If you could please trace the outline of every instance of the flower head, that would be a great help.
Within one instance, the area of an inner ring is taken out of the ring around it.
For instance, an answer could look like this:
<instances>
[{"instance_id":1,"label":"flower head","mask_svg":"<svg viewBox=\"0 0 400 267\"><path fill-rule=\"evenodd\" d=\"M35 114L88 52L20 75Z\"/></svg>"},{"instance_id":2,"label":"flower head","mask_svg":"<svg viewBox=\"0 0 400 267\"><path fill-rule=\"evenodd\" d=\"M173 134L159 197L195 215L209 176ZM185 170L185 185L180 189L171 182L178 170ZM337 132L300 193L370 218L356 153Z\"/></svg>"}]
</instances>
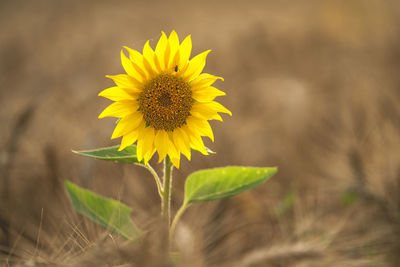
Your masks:
<instances>
[{"instance_id":1,"label":"flower head","mask_svg":"<svg viewBox=\"0 0 400 267\"><path fill-rule=\"evenodd\" d=\"M138 160L147 163L157 150L160 162L168 155L175 166L179 169L180 155L184 154L190 161L192 149L199 151L205 155L209 155L202 140L202 136L208 137L214 142L213 132L208 122L210 120L222 120L218 112L232 114L229 110L214 100L218 96L226 94L211 85L216 81L223 78L202 72L206 62L206 57L211 50L208 50L196 56L189 61L192 47L191 36L187 36L180 44L177 33L173 30L168 38L163 31L154 51L147 40L142 53L128 47L124 47L129 53L129 59L121 50L121 61L126 73L107 77L113 80L117 86L103 90L99 95L115 101L100 114L98 118L109 117L118 117L119 121L112 135L112 139L122 137L119 150L123 149L137 141L137 154Z\"/></svg>"}]
</instances>

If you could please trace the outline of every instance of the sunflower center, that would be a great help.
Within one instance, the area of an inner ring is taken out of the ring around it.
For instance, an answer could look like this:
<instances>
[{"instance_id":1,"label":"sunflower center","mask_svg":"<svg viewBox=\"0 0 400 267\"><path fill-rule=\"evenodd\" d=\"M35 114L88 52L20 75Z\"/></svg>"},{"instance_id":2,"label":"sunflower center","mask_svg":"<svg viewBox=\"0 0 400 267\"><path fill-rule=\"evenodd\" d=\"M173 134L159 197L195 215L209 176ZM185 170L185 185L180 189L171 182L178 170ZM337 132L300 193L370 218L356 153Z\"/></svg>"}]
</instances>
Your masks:
<instances>
[{"instance_id":1,"label":"sunflower center","mask_svg":"<svg viewBox=\"0 0 400 267\"><path fill-rule=\"evenodd\" d=\"M182 79L167 73L165 74L161 74L146 83L144 89L139 96L139 103L140 109L143 113L143 117L147 125L152 127L157 130L173 131L176 128L178 128L185 124L193 104L192 93L189 83L185 82Z\"/></svg>"},{"instance_id":2,"label":"sunflower center","mask_svg":"<svg viewBox=\"0 0 400 267\"><path fill-rule=\"evenodd\" d=\"M169 93L165 93L161 95L158 99L159 104L165 107L170 106L172 104L171 97Z\"/></svg>"}]
</instances>

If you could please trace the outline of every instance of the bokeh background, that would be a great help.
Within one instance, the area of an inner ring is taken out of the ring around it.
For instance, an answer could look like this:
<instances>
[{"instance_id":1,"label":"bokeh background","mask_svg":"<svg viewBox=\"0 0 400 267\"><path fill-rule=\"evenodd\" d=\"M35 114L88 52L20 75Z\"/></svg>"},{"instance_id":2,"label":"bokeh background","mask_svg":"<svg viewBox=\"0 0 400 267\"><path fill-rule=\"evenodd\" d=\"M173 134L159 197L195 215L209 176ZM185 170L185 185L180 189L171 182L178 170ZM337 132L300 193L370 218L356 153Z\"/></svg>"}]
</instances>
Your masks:
<instances>
[{"instance_id":1,"label":"bokeh background","mask_svg":"<svg viewBox=\"0 0 400 267\"><path fill-rule=\"evenodd\" d=\"M193 55L208 49L213 49L207 60L206 72L225 77L216 86L227 93L220 101L233 112L233 116L212 124L216 143L205 142L218 154L206 157L194 152L192 162L183 159L179 170L174 170L174 212L182 201L184 178L197 169L228 165L279 166L279 173L260 187L226 200L192 206L184 216L177 230L177 248L180 252L180 266L400 266L400 256L400 4L397 0L226 1L34 1L1 0L0 5L0 198L0 260L4 265L117 266L128 264L135 266L171 266L165 251L165 238L159 229L159 199L151 176L139 167L83 158L71 153L71 149L81 150L117 144L118 140L110 140L115 121L111 118L98 120L97 115L111 102L96 95L113 84L105 75L122 73L119 54L123 45L140 50L148 39L154 47L162 30L169 34L174 28L182 39L192 33ZM118 199L133 207L133 217L136 223L151 233L143 244L130 244L95 225L74 211L62 185L66 178L103 195Z\"/></svg>"}]
</instances>

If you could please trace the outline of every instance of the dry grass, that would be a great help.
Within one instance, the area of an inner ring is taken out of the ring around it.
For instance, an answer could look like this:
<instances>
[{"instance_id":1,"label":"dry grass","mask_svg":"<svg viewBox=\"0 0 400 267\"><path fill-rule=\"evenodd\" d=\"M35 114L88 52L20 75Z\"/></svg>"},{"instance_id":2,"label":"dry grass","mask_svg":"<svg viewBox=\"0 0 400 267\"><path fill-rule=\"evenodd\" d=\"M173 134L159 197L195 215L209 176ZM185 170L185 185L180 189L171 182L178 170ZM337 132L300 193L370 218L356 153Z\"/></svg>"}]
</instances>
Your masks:
<instances>
[{"instance_id":1,"label":"dry grass","mask_svg":"<svg viewBox=\"0 0 400 267\"><path fill-rule=\"evenodd\" d=\"M185 214L177 230L176 248L182 253L179 266L400 266L399 222L400 200L400 82L398 71L400 64L400 5L395 1L330 0L326 1L220 1L216 2L98 1L1 1L0 6L0 59L0 123L0 262L6 266L24 265L95 266L173 266L164 251L165 237L158 221L159 206L157 193L151 177L143 170L130 166L90 160L73 155L70 151L108 145L114 121L95 119L108 102L95 96L99 91L112 85L103 75L122 72L118 54L123 44L139 49L150 38L154 44L161 31L177 30L179 35L192 34L195 53L211 48L206 71L225 77L225 82L217 85L228 94L220 101L234 112L223 124L213 123L217 142L208 145L218 154L208 157L195 154L191 162L183 161L180 170L175 171L175 208L180 204L184 179L190 172L202 168L227 165L279 166L279 174L259 188L227 200L195 206ZM70 179L101 194L121 200L134 208L133 217L138 224L151 232L142 244L131 244L95 225L74 212L62 186L63 179Z\"/></svg>"}]
</instances>

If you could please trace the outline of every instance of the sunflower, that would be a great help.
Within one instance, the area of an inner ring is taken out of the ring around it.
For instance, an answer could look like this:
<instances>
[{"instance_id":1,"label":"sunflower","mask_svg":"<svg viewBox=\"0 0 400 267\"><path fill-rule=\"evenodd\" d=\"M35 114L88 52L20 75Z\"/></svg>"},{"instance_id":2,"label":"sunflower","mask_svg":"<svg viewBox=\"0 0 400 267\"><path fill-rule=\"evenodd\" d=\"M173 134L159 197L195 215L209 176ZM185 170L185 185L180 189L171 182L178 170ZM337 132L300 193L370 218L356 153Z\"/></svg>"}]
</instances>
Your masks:
<instances>
[{"instance_id":1,"label":"sunflower","mask_svg":"<svg viewBox=\"0 0 400 267\"><path fill-rule=\"evenodd\" d=\"M129 59L121 50L121 61L126 73L107 77L112 79L116 86L104 90L98 95L116 102L109 105L98 117L115 117L120 118L110 139L122 137L119 151L137 142L137 158L147 164L157 150L160 162L168 155L175 167L179 168L181 153L191 160L191 148L204 154L209 155L202 140L202 136L207 137L214 141L213 133L208 120L222 120L219 112L231 115L230 111L213 99L226 94L211 85L216 81L223 78L202 72L206 62L206 58L211 49L201 53L189 60L192 48L191 35L187 36L180 44L177 32L172 31L168 38L163 31L154 51L147 40L142 53L128 47L124 47L129 53Z\"/></svg>"}]
</instances>

